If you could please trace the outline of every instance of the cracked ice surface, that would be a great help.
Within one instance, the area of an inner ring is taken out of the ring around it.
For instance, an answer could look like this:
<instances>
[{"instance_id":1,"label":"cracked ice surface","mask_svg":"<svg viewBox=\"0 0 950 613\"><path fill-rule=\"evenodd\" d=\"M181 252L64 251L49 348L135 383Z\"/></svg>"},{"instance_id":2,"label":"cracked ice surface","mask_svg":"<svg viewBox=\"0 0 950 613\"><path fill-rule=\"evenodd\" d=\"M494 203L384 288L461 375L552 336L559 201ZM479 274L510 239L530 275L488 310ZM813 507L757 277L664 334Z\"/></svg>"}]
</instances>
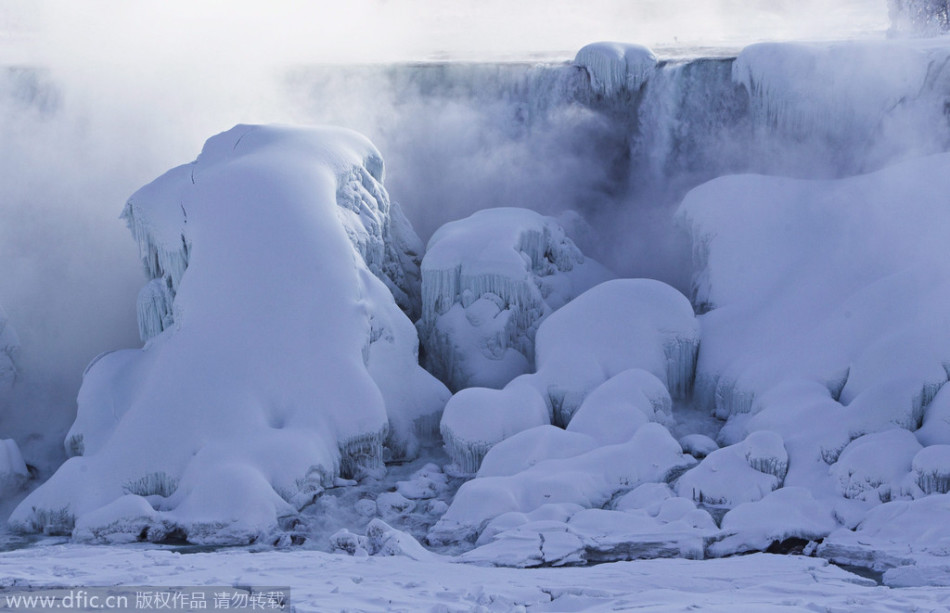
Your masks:
<instances>
[{"instance_id":1,"label":"cracked ice surface","mask_svg":"<svg viewBox=\"0 0 950 613\"><path fill-rule=\"evenodd\" d=\"M385 226L382 190L382 162L376 149L363 137L347 130L240 126L209 139L197 161L172 170L133 195L125 211L134 235L143 247L152 277L167 287L175 323L150 339L143 349L107 353L88 366L79 396L79 412L66 443L73 457L15 510L9 522L19 530L63 533L94 541L119 541L143 535L155 541L175 533L197 543L246 543L262 538L335 482L337 475L355 476L382 466L384 442L394 457L413 453L421 437L431 436L449 392L417 365L417 332L372 268L386 269L387 248L360 241Z\"/></svg>"},{"instance_id":2,"label":"cracked ice surface","mask_svg":"<svg viewBox=\"0 0 950 613\"><path fill-rule=\"evenodd\" d=\"M589 288L614 276L604 267L583 255L556 220L526 209L497 208L482 210L465 219L445 224L430 239L422 266L422 319L419 326L426 368L454 390L472 386L500 388L517 376L531 370L535 360L535 335L540 324L550 314Z\"/></svg>"}]
</instances>

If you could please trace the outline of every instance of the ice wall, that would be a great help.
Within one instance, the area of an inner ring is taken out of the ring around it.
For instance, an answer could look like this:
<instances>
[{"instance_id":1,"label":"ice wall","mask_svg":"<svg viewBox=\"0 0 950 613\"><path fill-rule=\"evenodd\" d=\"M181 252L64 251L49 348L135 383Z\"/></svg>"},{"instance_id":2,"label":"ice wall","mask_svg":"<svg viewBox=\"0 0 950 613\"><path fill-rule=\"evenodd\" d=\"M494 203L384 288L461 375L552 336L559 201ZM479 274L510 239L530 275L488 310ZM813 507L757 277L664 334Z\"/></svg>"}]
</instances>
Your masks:
<instances>
[{"instance_id":1,"label":"ice wall","mask_svg":"<svg viewBox=\"0 0 950 613\"><path fill-rule=\"evenodd\" d=\"M393 458L412 454L421 437L430 437L449 393L417 364L417 336L411 322L398 307L389 288L400 282L378 272L396 264L409 230L387 216L381 157L369 141L352 131L324 128L302 129L240 125L209 140L196 161L174 169L132 195L124 214L142 251L151 280L143 294L173 322L151 337L144 348L106 353L88 367L79 396L79 413L66 442L72 458L16 509L9 521L16 530L69 534L74 528L91 540L162 540L172 535L201 543L245 543L260 540L342 477L357 477L382 468L385 445ZM394 245L387 247L377 241L388 229ZM153 318L159 309L142 309L140 313Z\"/></svg>"},{"instance_id":2,"label":"ice wall","mask_svg":"<svg viewBox=\"0 0 950 613\"><path fill-rule=\"evenodd\" d=\"M539 324L552 312L589 288L613 276L596 261L584 257L556 220L525 209L496 208L481 211L465 219L447 224L438 230L429 241L422 265L422 317L419 327L426 368L455 391L469 386L502 387L515 377L533 369L535 355L534 340Z\"/></svg>"},{"instance_id":3,"label":"ice wall","mask_svg":"<svg viewBox=\"0 0 950 613\"><path fill-rule=\"evenodd\" d=\"M17 358L20 348L19 340L4 311L0 307L0 408L4 407L17 377Z\"/></svg>"}]
</instances>

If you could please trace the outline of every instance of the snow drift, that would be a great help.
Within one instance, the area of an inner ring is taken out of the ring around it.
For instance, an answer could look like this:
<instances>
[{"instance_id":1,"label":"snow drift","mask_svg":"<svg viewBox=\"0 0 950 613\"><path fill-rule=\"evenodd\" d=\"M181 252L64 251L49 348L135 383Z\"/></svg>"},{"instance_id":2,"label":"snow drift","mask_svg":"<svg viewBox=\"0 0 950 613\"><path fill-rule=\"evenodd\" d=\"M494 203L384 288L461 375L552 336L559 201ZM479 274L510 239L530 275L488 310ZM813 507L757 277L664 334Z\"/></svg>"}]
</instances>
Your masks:
<instances>
[{"instance_id":1,"label":"snow drift","mask_svg":"<svg viewBox=\"0 0 950 613\"><path fill-rule=\"evenodd\" d=\"M448 391L418 366L416 330L394 300L393 293L410 312L417 240L382 186L383 162L375 148L358 133L337 129L300 129L240 125L208 140L196 162L177 167L132 195L123 214L139 244L150 280L139 298L139 318L146 347L103 354L87 368L79 398L79 413L66 442L72 458L14 511L9 523L18 530L70 533L89 540L161 540L172 534L199 543L247 543L262 537L342 477L355 477L382 467L385 455L410 456L421 439L433 435Z\"/></svg>"}]
</instances>

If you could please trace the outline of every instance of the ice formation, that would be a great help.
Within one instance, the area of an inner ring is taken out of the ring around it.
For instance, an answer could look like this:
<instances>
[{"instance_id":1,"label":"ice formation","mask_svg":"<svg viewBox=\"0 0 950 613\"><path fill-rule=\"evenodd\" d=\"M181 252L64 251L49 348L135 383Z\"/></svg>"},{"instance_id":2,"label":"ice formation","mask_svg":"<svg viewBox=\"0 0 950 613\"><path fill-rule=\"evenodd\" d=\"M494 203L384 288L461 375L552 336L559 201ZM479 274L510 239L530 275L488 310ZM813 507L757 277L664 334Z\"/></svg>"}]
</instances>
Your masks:
<instances>
[{"instance_id":1,"label":"ice formation","mask_svg":"<svg viewBox=\"0 0 950 613\"><path fill-rule=\"evenodd\" d=\"M412 452L420 437L431 436L449 392L418 366L416 329L394 301L393 291L404 300L412 291L397 291L412 275L409 229L393 211L382 187L383 167L379 154L365 138L351 131L325 128L305 129L240 125L209 140L196 161L170 171L131 196L123 214L140 246L151 279L139 302L143 332L157 332L142 349L107 353L88 366L79 398L79 413L66 442L73 457L14 511L9 523L18 530L70 534L92 540L185 538L196 543L247 543L266 537L278 523L315 499L341 475L353 478L382 467L385 447L395 458Z\"/></svg>"},{"instance_id":2,"label":"ice formation","mask_svg":"<svg viewBox=\"0 0 950 613\"><path fill-rule=\"evenodd\" d=\"M646 81L654 74L658 60L651 50L640 45L610 42L601 42L587 45L576 54L573 63L584 68L588 72L592 89L602 96L613 97L623 94L630 96L637 94Z\"/></svg>"},{"instance_id":3,"label":"ice formation","mask_svg":"<svg viewBox=\"0 0 950 613\"><path fill-rule=\"evenodd\" d=\"M0 498L4 498L16 492L31 476L18 446L13 439L2 439L0 443Z\"/></svg>"},{"instance_id":4,"label":"ice formation","mask_svg":"<svg viewBox=\"0 0 950 613\"><path fill-rule=\"evenodd\" d=\"M537 329L545 317L584 291L612 276L606 269L581 253L555 219L525 209L497 208L483 210L465 219L446 224L430 238L422 265L422 318L419 326L426 368L454 390L472 386L500 388L517 376L533 369L535 357L534 342Z\"/></svg>"},{"instance_id":5,"label":"ice formation","mask_svg":"<svg viewBox=\"0 0 950 613\"><path fill-rule=\"evenodd\" d=\"M4 406L6 400L12 389L17 377L17 361L20 348L19 340L4 311L0 307L0 409Z\"/></svg>"},{"instance_id":6,"label":"ice formation","mask_svg":"<svg viewBox=\"0 0 950 613\"><path fill-rule=\"evenodd\" d=\"M630 369L616 375L598 387L585 398L567 426L568 431L590 435L601 445L621 443L628 440L644 422L653 421L666 425L672 425L672 402L665 386L656 376L642 369Z\"/></svg>"},{"instance_id":7,"label":"ice formation","mask_svg":"<svg viewBox=\"0 0 950 613\"><path fill-rule=\"evenodd\" d=\"M503 390L495 390L487 388L467 388L453 395L446 404L441 423L441 432L447 450L457 469L465 474L473 474L477 472L484 456L494 445L520 432L550 423L550 417L544 400L534 387L522 384L511 384Z\"/></svg>"}]
</instances>

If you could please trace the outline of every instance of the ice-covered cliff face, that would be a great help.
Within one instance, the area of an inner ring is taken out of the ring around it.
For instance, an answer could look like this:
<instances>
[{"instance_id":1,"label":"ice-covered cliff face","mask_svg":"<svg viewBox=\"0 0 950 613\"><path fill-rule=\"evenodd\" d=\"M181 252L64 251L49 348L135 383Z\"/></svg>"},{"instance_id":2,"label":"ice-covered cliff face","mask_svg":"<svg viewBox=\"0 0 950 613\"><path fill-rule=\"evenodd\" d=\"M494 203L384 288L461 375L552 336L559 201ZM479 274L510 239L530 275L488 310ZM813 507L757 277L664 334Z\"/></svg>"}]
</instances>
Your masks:
<instances>
[{"instance_id":1,"label":"ice-covered cliff face","mask_svg":"<svg viewBox=\"0 0 950 613\"><path fill-rule=\"evenodd\" d=\"M342 476L351 478L382 467L385 446L394 457L412 456L420 441L433 436L448 390L418 366L416 329L395 303L390 287L398 287L408 229L389 217L379 152L363 137L347 130L238 126L209 140L195 162L173 169L133 195L124 211L151 274L142 328L154 334L143 349L106 353L88 367L79 396L79 413L66 441L72 458L16 509L9 522L19 530L69 533L75 528L92 540L161 540L173 532L193 542L238 543L260 539Z\"/></svg>"},{"instance_id":2,"label":"ice-covered cliff face","mask_svg":"<svg viewBox=\"0 0 950 613\"><path fill-rule=\"evenodd\" d=\"M430 239L422 265L422 316L419 327L426 368L455 391L471 386L500 388L517 376L534 369L534 339L539 325L548 315L591 287L613 276L604 267L583 255L556 220L525 209L496 208L481 211L467 218L444 225Z\"/></svg>"},{"instance_id":3,"label":"ice-covered cliff face","mask_svg":"<svg viewBox=\"0 0 950 613\"><path fill-rule=\"evenodd\" d=\"M0 408L4 407L17 377L17 358L20 349L19 340L4 311L0 307Z\"/></svg>"}]
</instances>

